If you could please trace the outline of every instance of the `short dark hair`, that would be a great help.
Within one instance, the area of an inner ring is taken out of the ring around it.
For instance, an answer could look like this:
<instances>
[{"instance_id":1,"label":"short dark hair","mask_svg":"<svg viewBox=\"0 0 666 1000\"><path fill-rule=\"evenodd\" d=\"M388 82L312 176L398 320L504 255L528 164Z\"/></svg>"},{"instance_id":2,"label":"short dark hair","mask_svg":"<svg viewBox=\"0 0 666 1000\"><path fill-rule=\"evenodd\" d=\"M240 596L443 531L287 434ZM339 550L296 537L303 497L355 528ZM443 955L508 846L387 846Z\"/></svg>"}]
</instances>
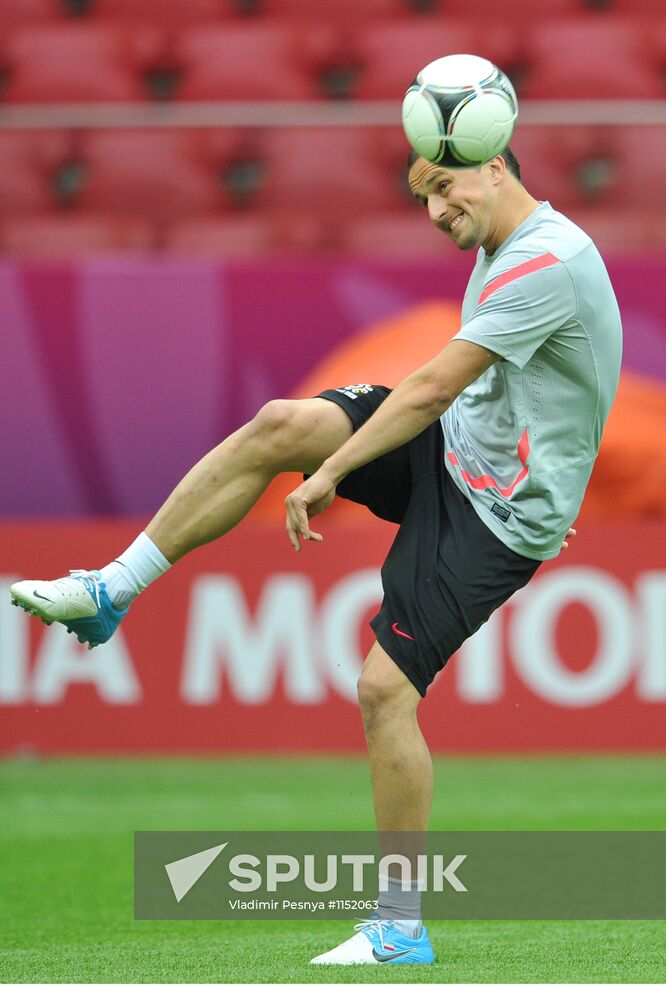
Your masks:
<instances>
[{"instance_id":1,"label":"short dark hair","mask_svg":"<svg viewBox=\"0 0 666 1000\"><path fill-rule=\"evenodd\" d=\"M498 155L502 156L510 173L519 181L521 181L521 173L519 161L514 152L508 145ZM407 160L408 169L421 157L412 149L410 149Z\"/></svg>"},{"instance_id":2,"label":"short dark hair","mask_svg":"<svg viewBox=\"0 0 666 1000\"><path fill-rule=\"evenodd\" d=\"M516 155L509 145L500 153L503 158L510 173L519 181L521 181L521 173L520 164Z\"/></svg>"}]
</instances>

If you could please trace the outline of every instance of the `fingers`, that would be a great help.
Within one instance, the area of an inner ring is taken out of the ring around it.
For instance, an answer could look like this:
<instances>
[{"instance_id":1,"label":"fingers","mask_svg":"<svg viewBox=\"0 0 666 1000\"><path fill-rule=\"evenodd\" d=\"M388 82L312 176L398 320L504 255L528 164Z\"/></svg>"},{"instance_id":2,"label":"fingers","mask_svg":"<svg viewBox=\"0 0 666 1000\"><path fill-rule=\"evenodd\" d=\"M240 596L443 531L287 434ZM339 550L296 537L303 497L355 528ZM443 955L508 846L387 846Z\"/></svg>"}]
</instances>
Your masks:
<instances>
[{"instance_id":1,"label":"fingers","mask_svg":"<svg viewBox=\"0 0 666 1000\"><path fill-rule=\"evenodd\" d=\"M286 526L286 530L291 544L297 552L301 552L301 537L305 540L321 542L324 536L319 533L310 530L306 504L303 502L294 502L289 496L285 502L287 507Z\"/></svg>"},{"instance_id":2,"label":"fingers","mask_svg":"<svg viewBox=\"0 0 666 1000\"><path fill-rule=\"evenodd\" d=\"M290 514L288 511L286 518L286 529L290 543L297 552L300 552L301 548L297 531L292 525Z\"/></svg>"},{"instance_id":3,"label":"fingers","mask_svg":"<svg viewBox=\"0 0 666 1000\"><path fill-rule=\"evenodd\" d=\"M570 528L567 532L565 538L562 542L560 551L563 551L569 548L569 543L565 540L568 538L572 538L577 535L576 529Z\"/></svg>"}]
</instances>

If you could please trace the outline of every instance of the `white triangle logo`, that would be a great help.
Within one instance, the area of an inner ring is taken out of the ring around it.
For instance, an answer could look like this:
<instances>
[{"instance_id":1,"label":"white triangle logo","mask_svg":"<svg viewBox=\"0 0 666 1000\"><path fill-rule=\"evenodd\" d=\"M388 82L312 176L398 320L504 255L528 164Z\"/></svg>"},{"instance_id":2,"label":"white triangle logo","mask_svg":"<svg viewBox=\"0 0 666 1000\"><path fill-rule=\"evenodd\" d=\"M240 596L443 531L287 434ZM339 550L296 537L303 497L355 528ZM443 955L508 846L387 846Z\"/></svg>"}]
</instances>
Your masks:
<instances>
[{"instance_id":1,"label":"white triangle logo","mask_svg":"<svg viewBox=\"0 0 666 1000\"><path fill-rule=\"evenodd\" d=\"M196 883L226 846L228 842L194 854L164 865L177 901L180 902L183 898Z\"/></svg>"}]
</instances>

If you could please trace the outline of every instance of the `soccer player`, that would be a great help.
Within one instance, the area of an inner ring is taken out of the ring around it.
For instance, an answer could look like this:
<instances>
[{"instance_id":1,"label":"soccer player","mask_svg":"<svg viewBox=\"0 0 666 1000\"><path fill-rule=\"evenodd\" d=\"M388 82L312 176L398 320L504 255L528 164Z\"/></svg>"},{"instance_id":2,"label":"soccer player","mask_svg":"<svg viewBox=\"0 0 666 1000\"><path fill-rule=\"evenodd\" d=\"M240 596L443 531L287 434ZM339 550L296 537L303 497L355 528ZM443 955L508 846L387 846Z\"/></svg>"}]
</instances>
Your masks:
<instances>
[{"instance_id":1,"label":"soccer player","mask_svg":"<svg viewBox=\"0 0 666 1000\"><path fill-rule=\"evenodd\" d=\"M60 622L91 647L108 640L138 594L191 550L225 534L246 515L276 473L297 470L310 475L286 500L288 537L297 551L304 540L322 541L309 522L340 494L401 525L382 569L384 600L371 624L377 638L364 664L357 686L370 762L376 822L379 831L427 831L432 795L432 761L417 721L417 707L435 676L458 647L546 561L566 547L600 444L602 431L618 384L621 352L621 326L618 306L604 265L589 236L545 202L537 202L522 185L517 159L509 148L478 168L444 168L410 154L409 187L444 236L463 250L479 249L464 299L461 330L439 354L392 389L367 383L326 390L313 400L272 400L251 420L204 457L184 478L140 536L117 559L99 571L76 571L56 581L24 581L11 586L12 600L47 623ZM312 961L320 964L433 963L433 950L420 917L418 883L405 892L399 880L390 880L373 918L358 924L356 935Z\"/></svg>"}]
</instances>

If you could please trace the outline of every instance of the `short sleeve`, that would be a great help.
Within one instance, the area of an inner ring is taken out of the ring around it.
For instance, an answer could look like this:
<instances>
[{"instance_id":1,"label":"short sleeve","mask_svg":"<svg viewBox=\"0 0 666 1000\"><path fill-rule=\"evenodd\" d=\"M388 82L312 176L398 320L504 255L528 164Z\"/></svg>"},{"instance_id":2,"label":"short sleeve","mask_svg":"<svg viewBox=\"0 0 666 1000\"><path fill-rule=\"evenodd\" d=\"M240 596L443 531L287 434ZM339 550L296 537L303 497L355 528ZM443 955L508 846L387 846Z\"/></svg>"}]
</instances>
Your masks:
<instances>
[{"instance_id":1,"label":"short sleeve","mask_svg":"<svg viewBox=\"0 0 666 1000\"><path fill-rule=\"evenodd\" d=\"M573 283L568 270L562 262L553 258L554 263L529 271L529 262L514 263L497 277L488 282L481 294L479 303L454 339L466 340L487 348L522 369L549 336L561 328L576 315L576 299Z\"/></svg>"}]
</instances>

